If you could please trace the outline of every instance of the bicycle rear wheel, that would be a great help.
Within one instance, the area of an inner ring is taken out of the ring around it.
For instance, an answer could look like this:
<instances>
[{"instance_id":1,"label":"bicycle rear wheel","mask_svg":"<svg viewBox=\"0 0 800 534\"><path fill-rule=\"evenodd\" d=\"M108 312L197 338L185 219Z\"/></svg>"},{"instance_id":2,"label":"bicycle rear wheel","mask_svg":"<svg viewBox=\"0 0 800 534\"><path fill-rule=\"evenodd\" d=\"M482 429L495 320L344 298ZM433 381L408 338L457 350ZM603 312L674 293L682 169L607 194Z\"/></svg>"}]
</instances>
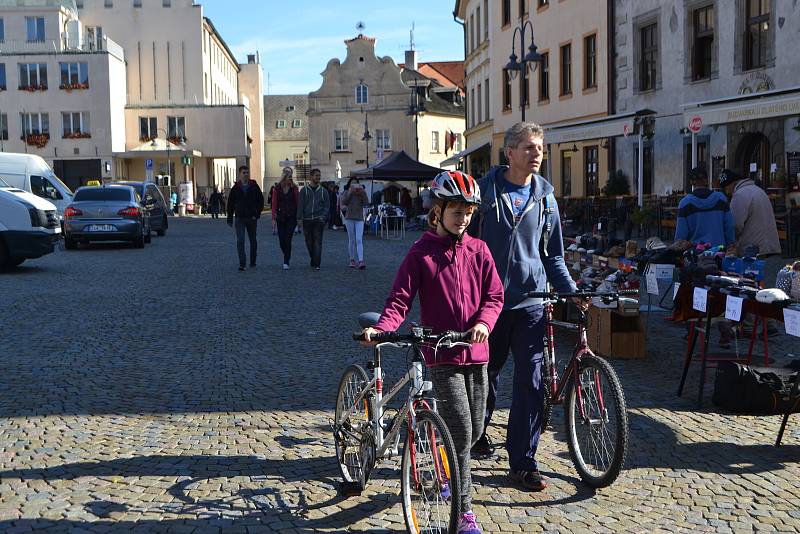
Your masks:
<instances>
[{"instance_id":1,"label":"bicycle rear wheel","mask_svg":"<svg viewBox=\"0 0 800 534\"><path fill-rule=\"evenodd\" d=\"M370 397L361 399L358 405L349 415L346 419L342 420L343 414L353 407L357 398L361 391L370 381L365 370L357 365L350 365L345 371L340 381L337 398L335 414L335 420L338 424L334 431L334 437L337 459L343 477L346 482L357 483L363 488L366 482L361 441L365 430L369 425L374 409L374 400Z\"/></svg>"},{"instance_id":2,"label":"bicycle rear wheel","mask_svg":"<svg viewBox=\"0 0 800 534\"><path fill-rule=\"evenodd\" d=\"M408 429L401 467L401 490L405 520L408 531L414 534L443 534L456 531L460 515L460 482L456 452L449 430L439 415L431 410L418 410L416 414L416 425Z\"/></svg>"},{"instance_id":3,"label":"bicycle rear wheel","mask_svg":"<svg viewBox=\"0 0 800 534\"><path fill-rule=\"evenodd\" d=\"M605 487L613 483L619 475L626 457L628 444L628 425L624 394L617 374L608 362L594 355L585 355L581 359L577 382L572 380L567 396L565 420L570 456L582 480L588 485L595 488Z\"/></svg>"}]
</instances>

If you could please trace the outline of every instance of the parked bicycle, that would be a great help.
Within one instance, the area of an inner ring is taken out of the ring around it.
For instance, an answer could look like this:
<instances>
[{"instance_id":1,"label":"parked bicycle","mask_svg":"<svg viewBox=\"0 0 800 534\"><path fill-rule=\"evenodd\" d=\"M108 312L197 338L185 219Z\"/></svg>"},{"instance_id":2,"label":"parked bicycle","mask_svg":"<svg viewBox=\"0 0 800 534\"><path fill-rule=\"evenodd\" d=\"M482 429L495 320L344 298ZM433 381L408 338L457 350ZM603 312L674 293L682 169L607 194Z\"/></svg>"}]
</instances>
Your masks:
<instances>
[{"instance_id":1,"label":"parked bicycle","mask_svg":"<svg viewBox=\"0 0 800 534\"><path fill-rule=\"evenodd\" d=\"M634 290L615 293L605 293L582 291L572 293L538 292L527 293L529 297L545 299L546 326L543 371L543 380L545 387L545 404L542 429L546 427L549 422L554 404L565 404L565 426L571 459L583 482L594 488L609 486L616 480L624 464L627 452L629 437L628 422L624 395L618 375L608 361L594 354L589 347L586 334L587 322L586 312L579 308L579 319L577 323L553 320L553 303L570 303L569 299L598 297L607 305L617 301L620 295L638 293ZM556 327L578 332L578 340L571 356L560 376L557 369L554 333Z\"/></svg>"},{"instance_id":2,"label":"parked bicycle","mask_svg":"<svg viewBox=\"0 0 800 534\"><path fill-rule=\"evenodd\" d=\"M409 531L415 533L436 533L455 532L461 513L458 461L450 432L436 410L436 400L431 396L432 382L424 380L424 361L421 347L429 347L434 350L469 345L470 332L448 332L433 334L430 329L414 326L408 334L389 332L373 335L374 349L373 358L367 362L367 369L372 372L372 379L360 365L349 365L340 380L333 429L337 458L348 492L359 493L364 488L377 461L398 455L402 427L407 428L401 466L401 492L405 522ZM384 375L381 365L381 352L384 347L404 348L412 350L411 366L405 375L384 394ZM387 417L387 405L409 382L408 396L403 406L391 417ZM380 315L372 313L359 316L359 324L364 328L377 324ZM364 341L363 334L353 334L353 339Z\"/></svg>"}]
</instances>

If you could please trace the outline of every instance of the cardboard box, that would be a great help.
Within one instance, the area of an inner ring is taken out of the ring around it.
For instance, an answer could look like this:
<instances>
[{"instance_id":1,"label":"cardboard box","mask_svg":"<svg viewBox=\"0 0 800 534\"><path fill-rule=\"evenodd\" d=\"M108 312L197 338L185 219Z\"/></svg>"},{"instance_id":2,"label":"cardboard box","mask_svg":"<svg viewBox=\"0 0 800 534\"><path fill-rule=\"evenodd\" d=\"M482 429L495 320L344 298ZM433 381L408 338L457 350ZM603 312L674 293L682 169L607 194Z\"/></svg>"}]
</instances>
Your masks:
<instances>
[{"instance_id":1,"label":"cardboard box","mask_svg":"<svg viewBox=\"0 0 800 534\"><path fill-rule=\"evenodd\" d=\"M644 330L641 319L638 315L634 316L627 316L619 314L616 310L599 308L592 306L589 311L587 330L587 337L589 344L593 351L603 356L613 358L644 358L646 354L646 342Z\"/></svg>"}]
</instances>

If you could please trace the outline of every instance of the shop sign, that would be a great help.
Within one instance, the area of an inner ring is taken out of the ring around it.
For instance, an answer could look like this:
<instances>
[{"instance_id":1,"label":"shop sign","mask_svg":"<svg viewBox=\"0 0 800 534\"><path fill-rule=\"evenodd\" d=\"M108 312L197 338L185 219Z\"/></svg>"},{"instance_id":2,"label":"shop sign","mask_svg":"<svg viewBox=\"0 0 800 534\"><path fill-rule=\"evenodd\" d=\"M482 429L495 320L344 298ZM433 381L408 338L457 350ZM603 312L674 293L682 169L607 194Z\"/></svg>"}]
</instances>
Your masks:
<instances>
[{"instance_id":1,"label":"shop sign","mask_svg":"<svg viewBox=\"0 0 800 534\"><path fill-rule=\"evenodd\" d=\"M684 121L690 129L693 121L698 117L703 126L788 116L795 116L800 114L800 93L796 92L792 94L754 99L736 103L722 104L692 107L684 112Z\"/></svg>"}]
</instances>

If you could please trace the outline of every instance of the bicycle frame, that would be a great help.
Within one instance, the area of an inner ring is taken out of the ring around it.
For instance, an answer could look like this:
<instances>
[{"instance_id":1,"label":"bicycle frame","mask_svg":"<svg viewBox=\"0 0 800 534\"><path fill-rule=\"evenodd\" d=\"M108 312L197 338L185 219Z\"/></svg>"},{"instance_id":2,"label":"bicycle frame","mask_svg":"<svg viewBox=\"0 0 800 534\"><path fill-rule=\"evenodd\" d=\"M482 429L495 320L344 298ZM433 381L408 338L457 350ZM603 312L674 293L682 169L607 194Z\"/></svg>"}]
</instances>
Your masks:
<instances>
[{"instance_id":1,"label":"bicycle frame","mask_svg":"<svg viewBox=\"0 0 800 534\"><path fill-rule=\"evenodd\" d=\"M577 324L568 322L554 320L552 312L554 302L550 301L545 304L546 324L545 347L545 357L550 359L549 365L550 379L550 389L547 393L552 405L561 404L565 401L565 395L570 377L574 381L581 418L586 416L582 399L582 390L579 378L579 371L581 359L585 354L594 355L589 346L586 331L586 319L585 312L581 311L581 319ZM557 327L578 332L578 341L560 378L556 367L554 332ZM599 379L595 377L601 411L606 409L600 388Z\"/></svg>"},{"instance_id":2,"label":"bicycle frame","mask_svg":"<svg viewBox=\"0 0 800 534\"><path fill-rule=\"evenodd\" d=\"M359 392L351 408L344 412L340 420L335 422L338 427L351 415L355 407L370 393L374 394L375 402L375 408L373 413L369 414L370 422L375 430L376 458L387 458L399 453L400 430L404 421L408 420L412 426L416 423L415 409L417 404L421 402L435 410L435 401L431 400L432 405L428 405L427 401L421 398L422 394L432 388L430 382L423 381L423 372L424 360L421 352L418 347L413 347L414 353L411 367L399 381L395 383L384 397L383 390L383 381L381 363L381 347L388 346L398 348L408 348L411 343L381 343L376 345L374 349L374 361L369 363L373 371L373 376L369 383ZM385 428L383 422L385 408L409 381L411 385L406 403L395 416L389 429Z\"/></svg>"}]
</instances>

